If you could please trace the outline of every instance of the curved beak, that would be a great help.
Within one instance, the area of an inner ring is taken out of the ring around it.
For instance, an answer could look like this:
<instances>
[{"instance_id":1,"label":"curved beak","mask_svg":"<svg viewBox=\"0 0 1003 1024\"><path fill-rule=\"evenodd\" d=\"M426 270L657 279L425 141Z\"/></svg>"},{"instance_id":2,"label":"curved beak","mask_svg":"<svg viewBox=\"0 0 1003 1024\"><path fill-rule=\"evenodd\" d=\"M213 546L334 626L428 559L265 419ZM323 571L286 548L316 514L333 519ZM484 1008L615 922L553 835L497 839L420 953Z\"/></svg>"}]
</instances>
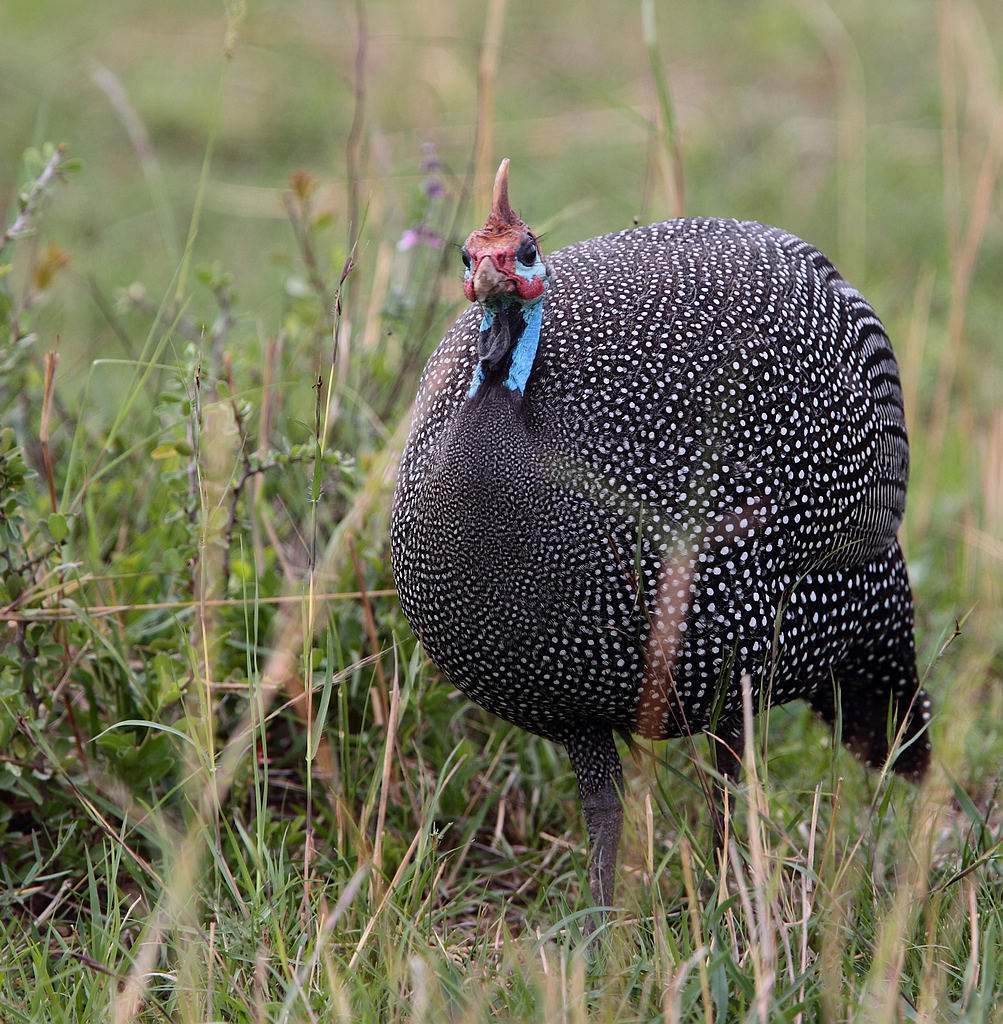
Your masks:
<instances>
[{"instance_id":1,"label":"curved beak","mask_svg":"<svg viewBox=\"0 0 1003 1024\"><path fill-rule=\"evenodd\" d=\"M472 289L477 300L482 302L491 298L512 293L516 287L515 282L507 275L498 269L491 255L485 255L480 259L472 279Z\"/></svg>"}]
</instances>

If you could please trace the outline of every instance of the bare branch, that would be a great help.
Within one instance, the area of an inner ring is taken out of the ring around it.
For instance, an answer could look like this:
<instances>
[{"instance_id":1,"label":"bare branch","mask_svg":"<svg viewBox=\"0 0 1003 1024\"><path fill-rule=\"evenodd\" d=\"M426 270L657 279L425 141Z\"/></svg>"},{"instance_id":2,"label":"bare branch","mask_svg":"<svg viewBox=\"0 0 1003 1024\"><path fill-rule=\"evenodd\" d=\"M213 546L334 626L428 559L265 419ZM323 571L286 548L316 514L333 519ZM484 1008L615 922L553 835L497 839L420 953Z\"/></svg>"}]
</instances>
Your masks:
<instances>
[{"instance_id":1,"label":"bare branch","mask_svg":"<svg viewBox=\"0 0 1003 1024\"><path fill-rule=\"evenodd\" d=\"M64 159L65 149L61 143L55 150L40 174L34 181L20 202L20 210L16 218L4 232L0 242L0 252L13 240L29 232L31 218L35 212L42 197L56 175Z\"/></svg>"}]
</instances>

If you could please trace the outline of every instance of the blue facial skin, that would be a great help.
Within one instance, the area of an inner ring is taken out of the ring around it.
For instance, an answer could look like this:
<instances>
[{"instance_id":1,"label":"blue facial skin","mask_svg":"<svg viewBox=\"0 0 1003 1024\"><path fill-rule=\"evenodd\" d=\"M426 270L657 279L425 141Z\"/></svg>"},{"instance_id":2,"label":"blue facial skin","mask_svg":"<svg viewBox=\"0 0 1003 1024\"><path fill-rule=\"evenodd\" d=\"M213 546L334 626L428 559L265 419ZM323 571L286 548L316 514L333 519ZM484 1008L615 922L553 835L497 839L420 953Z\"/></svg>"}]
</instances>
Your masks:
<instances>
[{"instance_id":1,"label":"blue facial skin","mask_svg":"<svg viewBox=\"0 0 1003 1024\"><path fill-rule=\"evenodd\" d=\"M527 302L509 297L497 302L481 304L484 311L480 327L481 332L491 328L496 312L502 303L515 302L521 304L525 327L514 344L509 372L503 384L510 390L523 394L530 374L538 347L543 316L543 309L549 277L545 264L537 251L536 262L531 266L525 266L517 260L515 264L516 273L528 280L543 278L545 291L537 299ZM479 362L475 369L467 399L475 396L484 379L484 370Z\"/></svg>"}]
</instances>

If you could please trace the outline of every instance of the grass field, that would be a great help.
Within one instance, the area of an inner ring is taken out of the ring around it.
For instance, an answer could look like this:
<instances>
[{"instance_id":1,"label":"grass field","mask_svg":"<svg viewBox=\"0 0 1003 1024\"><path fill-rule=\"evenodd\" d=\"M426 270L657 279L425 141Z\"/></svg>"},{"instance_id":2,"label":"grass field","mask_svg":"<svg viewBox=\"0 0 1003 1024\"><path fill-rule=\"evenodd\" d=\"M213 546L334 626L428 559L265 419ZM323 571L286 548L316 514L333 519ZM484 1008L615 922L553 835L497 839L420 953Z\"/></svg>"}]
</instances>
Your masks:
<instances>
[{"instance_id":1,"label":"grass field","mask_svg":"<svg viewBox=\"0 0 1003 1024\"><path fill-rule=\"evenodd\" d=\"M1003 344L1000 322L1003 269L1003 8L986 0L793 1L458 3L185 2L6 0L0 13L0 210L0 726L0 1022L569 1021L1003 1021ZM416 647L392 592L385 533L392 474L421 365L464 302L455 246L483 216L491 172L502 154L511 157L513 202L549 248L683 210L775 222L822 247L880 311L900 358L914 464L903 538L916 595L920 666L935 700L936 771L922 789L859 766L799 703L760 719L739 789L726 865L714 864L709 814L697 779L705 742L646 745L626 760L628 800L619 912L586 944L586 858L576 789L564 752L484 714L451 691Z\"/></svg>"}]
</instances>

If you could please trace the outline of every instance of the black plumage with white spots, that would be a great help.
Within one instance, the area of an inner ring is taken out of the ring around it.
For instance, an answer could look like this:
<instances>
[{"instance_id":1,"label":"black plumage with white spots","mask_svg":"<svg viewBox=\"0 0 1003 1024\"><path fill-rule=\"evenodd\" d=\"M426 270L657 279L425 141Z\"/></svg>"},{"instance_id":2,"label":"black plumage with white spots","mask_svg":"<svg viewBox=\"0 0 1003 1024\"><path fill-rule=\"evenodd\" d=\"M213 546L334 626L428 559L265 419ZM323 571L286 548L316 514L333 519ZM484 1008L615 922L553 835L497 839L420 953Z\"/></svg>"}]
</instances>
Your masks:
<instances>
[{"instance_id":1,"label":"black plumage with white spots","mask_svg":"<svg viewBox=\"0 0 1003 1024\"><path fill-rule=\"evenodd\" d=\"M478 305L462 314L430 359L421 382L395 496L391 534L395 578L406 616L435 664L467 697L513 723L566 744L579 779L595 849L614 853L620 824L609 794L621 784L613 730L665 738L708 729L740 746L741 675L750 675L755 699L781 703L803 697L831 722L841 693L843 738L864 760L880 765L887 754L890 713L907 719L906 740L925 728L931 702L917 687L910 588L896 534L905 505L909 453L897 367L884 329L871 307L819 251L788 233L756 223L704 218L676 220L591 239L550 255L539 344L523 394L490 375L470 394L483 343ZM926 732L902 751L894 767L909 776L921 775L930 756ZM597 899L612 898L612 880L593 875Z\"/></svg>"}]
</instances>

